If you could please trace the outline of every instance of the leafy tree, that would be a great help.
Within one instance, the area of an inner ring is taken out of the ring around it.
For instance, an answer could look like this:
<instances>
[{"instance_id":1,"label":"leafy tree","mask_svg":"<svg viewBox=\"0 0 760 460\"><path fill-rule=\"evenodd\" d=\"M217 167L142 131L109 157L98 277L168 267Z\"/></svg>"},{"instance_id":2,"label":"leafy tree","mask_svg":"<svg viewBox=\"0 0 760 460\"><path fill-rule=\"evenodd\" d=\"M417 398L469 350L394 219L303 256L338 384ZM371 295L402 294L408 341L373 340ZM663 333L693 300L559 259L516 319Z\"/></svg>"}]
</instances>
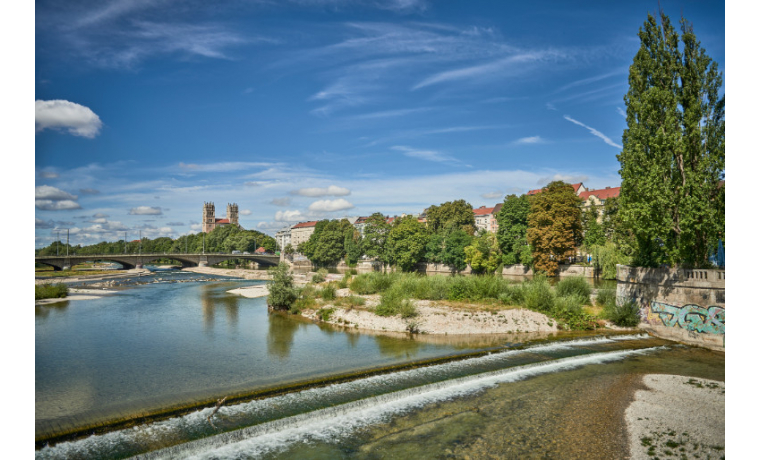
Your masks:
<instances>
[{"instance_id":1,"label":"leafy tree","mask_svg":"<svg viewBox=\"0 0 760 460\"><path fill-rule=\"evenodd\" d=\"M389 259L387 250L386 243L391 227L387 222L383 214L379 213L374 213L368 218L364 229L363 248L365 254L369 257L379 260L385 264L389 263Z\"/></svg>"},{"instance_id":2,"label":"leafy tree","mask_svg":"<svg viewBox=\"0 0 760 460\"><path fill-rule=\"evenodd\" d=\"M463 199L451 202L447 202L437 206L433 205L427 209L426 214L427 226L430 232L434 233L438 233L450 226L462 229L472 235L475 231L475 221L472 205Z\"/></svg>"},{"instance_id":3,"label":"leafy tree","mask_svg":"<svg viewBox=\"0 0 760 460\"><path fill-rule=\"evenodd\" d=\"M467 246L464 250L466 257L466 261L470 266L474 272L483 273L492 273L501 265L502 257L497 238L494 234L487 232L480 232L473 240L471 245Z\"/></svg>"},{"instance_id":4,"label":"leafy tree","mask_svg":"<svg viewBox=\"0 0 760 460\"><path fill-rule=\"evenodd\" d=\"M657 266L663 263L688 266L709 266L708 257L719 236L725 234L725 189L719 185L725 170L725 97L720 95L722 76L717 66L701 47L690 24L682 19L680 37L667 16L660 12L660 25L651 14L639 32L641 46L630 67L628 92L625 96L627 127L623 135L623 150L618 156L622 181L620 197L620 215L629 226L636 239L634 265Z\"/></svg>"},{"instance_id":5,"label":"leafy tree","mask_svg":"<svg viewBox=\"0 0 760 460\"><path fill-rule=\"evenodd\" d=\"M284 250L284 254L287 255L291 255L295 253L295 250L290 242L285 246Z\"/></svg>"},{"instance_id":6,"label":"leafy tree","mask_svg":"<svg viewBox=\"0 0 760 460\"><path fill-rule=\"evenodd\" d=\"M283 262L269 270L272 275L272 279L267 282L269 293L267 300L267 304L274 309L288 310L298 297L299 291L293 284L293 277L289 272L289 268L287 264Z\"/></svg>"},{"instance_id":7,"label":"leafy tree","mask_svg":"<svg viewBox=\"0 0 760 460\"><path fill-rule=\"evenodd\" d=\"M583 244L587 248L597 245L603 245L605 242L605 238L604 231L601 224L598 222L599 214L594 203L590 207L582 212Z\"/></svg>"},{"instance_id":8,"label":"leafy tree","mask_svg":"<svg viewBox=\"0 0 760 460\"><path fill-rule=\"evenodd\" d=\"M395 221L388 235L386 244L388 257L390 263L396 265L404 271L413 271L418 263L422 261L425 253L428 237L426 228L414 217L410 216L406 216Z\"/></svg>"},{"instance_id":9,"label":"leafy tree","mask_svg":"<svg viewBox=\"0 0 760 460\"><path fill-rule=\"evenodd\" d=\"M313 245L309 255L304 253L315 266L324 267L337 264L345 255L344 245L346 228L342 222L350 223L345 219L342 221L325 221L324 225L316 224L320 227L318 233L316 228L309 240Z\"/></svg>"},{"instance_id":10,"label":"leafy tree","mask_svg":"<svg viewBox=\"0 0 760 460\"><path fill-rule=\"evenodd\" d=\"M528 225L528 215L530 211L530 203L527 195L517 196L513 194L505 197L502 207L496 217L498 224L497 237L500 249L503 255L503 262L510 265L519 263L528 264L532 258L525 256L530 254L529 249L526 253L527 240L526 236Z\"/></svg>"},{"instance_id":11,"label":"leafy tree","mask_svg":"<svg viewBox=\"0 0 760 460\"><path fill-rule=\"evenodd\" d=\"M360 233L352 229L350 232L346 233L344 241L344 246L346 254L346 264L350 266L355 266L358 262L362 255L362 238Z\"/></svg>"},{"instance_id":12,"label":"leafy tree","mask_svg":"<svg viewBox=\"0 0 760 460\"><path fill-rule=\"evenodd\" d=\"M574 255L575 249L581 238L581 222L580 199L575 193L571 185L561 181L554 181L549 184L538 194L531 197L530 202L530 212L528 219L527 239L533 250L533 266L535 270L552 275L556 274L558 267L558 262Z\"/></svg>"},{"instance_id":13,"label":"leafy tree","mask_svg":"<svg viewBox=\"0 0 760 460\"><path fill-rule=\"evenodd\" d=\"M473 237L461 229L451 226L440 233L430 235L426 249L426 253L425 258L428 262L445 264L457 271L463 271L467 266L465 248L471 244Z\"/></svg>"}]
</instances>

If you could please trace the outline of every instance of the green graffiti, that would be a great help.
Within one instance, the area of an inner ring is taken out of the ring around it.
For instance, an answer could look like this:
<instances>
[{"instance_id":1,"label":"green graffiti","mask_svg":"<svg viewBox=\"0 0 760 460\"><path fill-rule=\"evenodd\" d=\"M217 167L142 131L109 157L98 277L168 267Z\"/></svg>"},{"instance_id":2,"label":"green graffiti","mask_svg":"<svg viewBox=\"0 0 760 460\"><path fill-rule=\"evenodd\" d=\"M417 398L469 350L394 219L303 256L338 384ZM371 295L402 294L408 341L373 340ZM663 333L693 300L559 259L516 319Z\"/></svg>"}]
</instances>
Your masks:
<instances>
[{"instance_id":1,"label":"green graffiti","mask_svg":"<svg viewBox=\"0 0 760 460\"><path fill-rule=\"evenodd\" d=\"M725 308L717 306L712 306L705 308L692 304L685 305L681 307L666 304L659 302L653 301L651 305L651 312L659 314L659 318L666 327L680 327L695 332L715 334L725 334Z\"/></svg>"}]
</instances>

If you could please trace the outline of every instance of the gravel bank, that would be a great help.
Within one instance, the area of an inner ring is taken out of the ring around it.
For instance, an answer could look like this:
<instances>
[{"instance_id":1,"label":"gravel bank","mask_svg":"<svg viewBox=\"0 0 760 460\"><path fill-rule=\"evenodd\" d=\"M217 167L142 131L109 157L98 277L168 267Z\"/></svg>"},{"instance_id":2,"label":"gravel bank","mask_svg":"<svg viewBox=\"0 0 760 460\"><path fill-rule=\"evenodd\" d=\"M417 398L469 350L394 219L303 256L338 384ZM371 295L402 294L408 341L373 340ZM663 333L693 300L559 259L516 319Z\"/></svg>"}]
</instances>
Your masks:
<instances>
[{"instance_id":1,"label":"gravel bank","mask_svg":"<svg viewBox=\"0 0 760 460\"><path fill-rule=\"evenodd\" d=\"M631 459L636 460L659 458L682 458L719 459L725 457L725 382L673 375L651 374L643 377L643 382L649 389L635 392L634 401L625 411L625 421L628 433Z\"/></svg>"}]
</instances>

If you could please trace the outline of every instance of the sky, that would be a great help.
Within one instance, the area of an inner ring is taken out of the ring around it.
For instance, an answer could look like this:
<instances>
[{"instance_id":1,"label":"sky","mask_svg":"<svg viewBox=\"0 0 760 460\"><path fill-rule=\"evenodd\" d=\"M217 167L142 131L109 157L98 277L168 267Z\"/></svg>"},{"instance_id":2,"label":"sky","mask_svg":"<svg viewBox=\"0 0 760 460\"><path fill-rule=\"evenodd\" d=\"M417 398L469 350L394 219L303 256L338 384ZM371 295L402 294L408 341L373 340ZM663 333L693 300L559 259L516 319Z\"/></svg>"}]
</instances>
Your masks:
<instances>
[{"instance_id":1,"label":"sky","mask_svg":"<svg viewBox=\"0 0 760 460\"><path fill-rule=\"evenodd\" d=\"M508 194L521 194L556 180L582 182L590 189L620 186L618 155L622 149L628 69L641 43L637 35L649 13L657 13L658 1L532 2L399 0L171 1L37 1L35 6L34 63L35 129L34 139L35 247L46 246L68 230L73 245L143 237L178 236L199 231L203 202L215 202L218 217L224 217L227 202L239 204L241 226L271 234L295 222L350 216L416 214L433 204L464 198L475 207L492 207ZM725 75L725 2L660 0L659 4L676 25L681 16L691 22L701 45Z\"/></svg>"}]
</instances>

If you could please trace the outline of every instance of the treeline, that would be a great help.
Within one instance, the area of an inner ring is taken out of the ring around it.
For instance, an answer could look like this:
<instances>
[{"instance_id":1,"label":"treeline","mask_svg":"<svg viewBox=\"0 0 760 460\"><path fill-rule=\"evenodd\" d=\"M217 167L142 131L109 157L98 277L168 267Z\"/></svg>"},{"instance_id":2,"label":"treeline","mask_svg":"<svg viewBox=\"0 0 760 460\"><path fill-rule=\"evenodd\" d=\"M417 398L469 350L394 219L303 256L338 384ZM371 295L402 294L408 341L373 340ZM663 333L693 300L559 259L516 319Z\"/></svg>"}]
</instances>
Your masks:
<instances>
[{"instance_id":1,"label":"treeline","mask_svg":"<svg viewBox=\"0 0 760 460\"><path fill-rule=\"evenodd\" d=\"M153 239L145 238L135 241L127 241L103 242L84 246L78 245L69 247L67 252L71 255L120 254L136 254L140 252L145 254L180 253L201 253L204 249L208 253L220 252L229 253L235 250L243 252L254 252L258 247L263 247L269 252L275 252L277 248L276 241L270 236L255 230L245 230L233 225L218 227L208 234L199 233L182 236L176 239L162 237ZM45 248L36 250L37 256L54 255L66 255L66 244L61 242L54 242Z\"/></svg>"},{"instance_id":2,"label":"treeline","mask_svg":"<svg viewBox=\"0 0 760 460\"><path fill-rule=\"evenodd\" d=\"M622 262L625 254L617 250L610 254L595 248L602 247L616 235L616 200L608 200L601 223L597 220L598 211L593 207L583 213L580 199L569 184L559 181L550 183L539 195L507 196L500 211L496 216L499 226L497 234L477 230L472 205L463 199L428 207L425 223L412 216L397 218L390 224L381 213L373 213L366 222L363 236L347 220L319 222L309 240L301 244L298 249L316 266L331 266L344 259L349 266L355 265L362 256L377 260L387 266L396 266L404 271L413 271L421 263L435 263L448 265L457 271L462 271L469 265L475 273L493 273L504 265L523 264L531 266L537 271L552 275L556 273L559 263L575 256L579 249L604 255L605 261ZM294 248L286 248L286 253L293 252Z\"/></svg>"}]
</instances>

